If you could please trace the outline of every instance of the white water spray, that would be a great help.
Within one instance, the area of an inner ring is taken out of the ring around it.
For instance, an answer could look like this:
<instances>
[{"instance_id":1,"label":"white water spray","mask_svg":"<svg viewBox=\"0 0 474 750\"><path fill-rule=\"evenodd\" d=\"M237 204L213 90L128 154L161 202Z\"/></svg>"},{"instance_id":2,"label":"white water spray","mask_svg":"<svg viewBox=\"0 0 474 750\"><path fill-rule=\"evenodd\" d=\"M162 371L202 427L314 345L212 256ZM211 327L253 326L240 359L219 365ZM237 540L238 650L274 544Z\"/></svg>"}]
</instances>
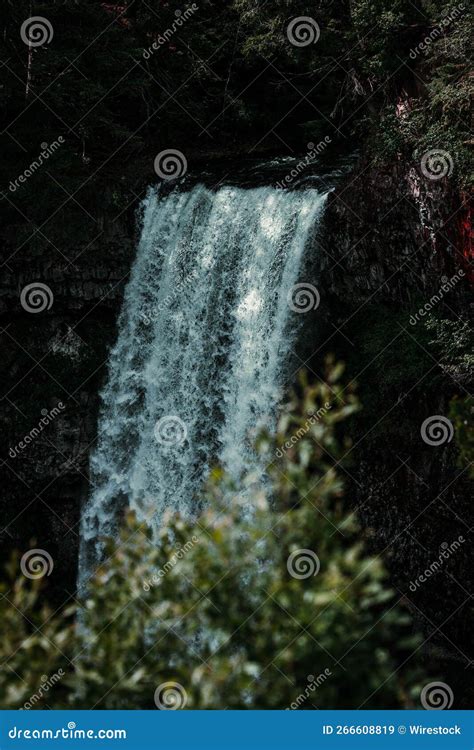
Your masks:
<instances>
[{"instance_id":1,"label":"white water spray","mask_svg":"<svg viewBox=\"0 0 474 750\"><path fill-rule=\"evenodd\" d=\"M144 202L142 234L120 316L118 340L110 355L108 380L103 391L97 445L91 457L91 477L94 489L82 514L81 578L85 577L100 553L99 537L113 533L122 507L132 507L141 518L154 514L150 523L158 526L163 510L173 509L192 515L201 486L212 465L220 463L234 479L258 466L251 442L259 425L274 414L284 384L298 319L286 299L300 277L304 252L319 223L326 196L313 189L288 192L269 187L252 189L224 187L214 192L199 184L189 192L175 192L162 198L152 189Z\"/></svg>"}]
</instances>

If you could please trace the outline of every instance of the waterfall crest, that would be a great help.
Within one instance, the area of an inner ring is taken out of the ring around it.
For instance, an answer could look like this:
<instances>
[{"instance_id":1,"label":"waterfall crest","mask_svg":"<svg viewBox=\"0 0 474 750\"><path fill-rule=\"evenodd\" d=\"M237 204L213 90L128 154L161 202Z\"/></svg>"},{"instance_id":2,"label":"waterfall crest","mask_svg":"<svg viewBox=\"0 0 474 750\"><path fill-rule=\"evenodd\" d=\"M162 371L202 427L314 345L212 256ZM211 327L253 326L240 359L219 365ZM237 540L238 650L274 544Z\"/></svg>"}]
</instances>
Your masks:
<instances>
[{"instance_id":1,"label":"waterfall crest","mask_svg":"<svg viewBox=\"0 0 474 750\"><path fill-rule=\"evenodd\" d=\"M251 438L259 424L273 414L287 373L289 357L299 316L291 310L287 298L299 278L305 249L318 225L327 195L311 188L289 192L269 187L250 189L223 187L214 192L199 184L188 192L175 192L163 197L151 188L142 206L142 233L118 325L118 340L110 355L107 381L103 390L97 443L91 458L91 481L94 488L82 514L81 568L87 571L98 554L98 538L113 533L121 507L130 506L142 517L154 514L150 524L158 524L163 509L192 513L200 487L211 466L219 462L235 478L255 465Z\"/></svg>"}]
</instances>

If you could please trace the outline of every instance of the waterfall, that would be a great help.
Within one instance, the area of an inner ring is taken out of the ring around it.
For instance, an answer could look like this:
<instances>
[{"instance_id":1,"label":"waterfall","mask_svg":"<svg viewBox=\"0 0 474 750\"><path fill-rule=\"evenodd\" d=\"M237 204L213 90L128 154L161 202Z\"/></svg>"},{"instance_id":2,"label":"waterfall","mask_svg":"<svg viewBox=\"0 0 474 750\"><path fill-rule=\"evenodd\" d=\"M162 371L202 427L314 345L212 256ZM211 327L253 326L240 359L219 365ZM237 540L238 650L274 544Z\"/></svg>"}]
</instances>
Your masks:
<instances>
[{"instance_id":1,"label":"waterfall","mask_svg":"<svg viewBox=\"0 0 474 750\"><path fill-rule=\"evenodd\" d=\"M245 471L259 467L251 443L257 427L274 415L287 372L298 323L301 319L287 302L293 286L299 282L306 246L317 228L327 194L312 188L287 192L270 187L247 189L225 186L214 192L199 184L188 192L173 192L163 197L152 188L143 203L141 237L118 324L118 340L110 355L107 381L103 391L97 443L91 458L91 481L94 488L82 514L81 574L85 575L100 552L99 538L113 533L122 507L129 506L156 526L165 508L192 514L201 485L211 467L219 462L236 480Z\"/></svg>"}]
</instances>

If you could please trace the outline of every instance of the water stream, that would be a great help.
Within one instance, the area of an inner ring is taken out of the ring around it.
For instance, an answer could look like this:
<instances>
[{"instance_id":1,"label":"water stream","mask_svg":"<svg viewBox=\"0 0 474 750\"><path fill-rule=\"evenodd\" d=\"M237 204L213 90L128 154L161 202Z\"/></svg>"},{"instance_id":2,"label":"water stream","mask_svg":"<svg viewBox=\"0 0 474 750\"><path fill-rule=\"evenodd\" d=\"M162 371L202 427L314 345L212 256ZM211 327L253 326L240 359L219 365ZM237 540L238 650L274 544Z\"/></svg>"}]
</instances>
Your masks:
<instances>
[{"instance_id":1,"label":"water stream","mask_svg":"<svg viewBox=\"0 0 474 750\"><path fill-rule=\"evenodd\" d=\"M186 192L175 191L161 197L156 189L150 189L143 205L141 238L118 323L118 340L110 355L107 380L103 390L96 447L91 456L91 479L94 487L82 515L81 577L85 577L100 553L99 537L114 533L123 506L133 507L140 518L152 514L151 524L158 525L163 509L173 509L192 514L202 484L211 467L218 462L235 478L258 466L251 442L259 425L274 416L289 367L291 352L300 319L292 302L293 286L306 280L300 276L307 247L317 231L327 194L313 188L289 191L268 187L252 188L222 187L215 192L199 184Z\"/></svg>"}]
</instances>

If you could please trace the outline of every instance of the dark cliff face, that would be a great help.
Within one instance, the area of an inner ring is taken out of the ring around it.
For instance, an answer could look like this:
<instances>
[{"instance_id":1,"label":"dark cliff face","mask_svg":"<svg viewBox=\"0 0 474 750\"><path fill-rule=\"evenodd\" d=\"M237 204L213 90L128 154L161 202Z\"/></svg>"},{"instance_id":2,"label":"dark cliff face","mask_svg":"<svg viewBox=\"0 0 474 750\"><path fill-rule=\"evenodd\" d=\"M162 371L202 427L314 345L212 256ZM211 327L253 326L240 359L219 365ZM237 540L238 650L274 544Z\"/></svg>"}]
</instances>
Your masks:
<instances>
[{"instance_id":1,"label":"dark cliff face","mask_svg":"<svg viewBox=\"0 0 474 750\"><path fill-rule=\"evenodd\" d=\"M461 224L469 209L451 188L449 181L436 182L428 180L421 175L417 166L401 162L378 168L363 163L330 198L326 215L327 243L321 264L321 281L325 289L336 298L351 304L367 301L372 294L379 294L386 301L408 302L417 293L431 294L439 289L442 275L450 276L460 268L467 270Z\"/></svg>"},{"instance_id":2,"label":"dark cliff face","mask_svg":"<svg viewBox=\"0 0 474 750\"><path fill-rule=\"evenodd\" d=\"M469 474L459 462L455 441L451 438L438 445L428 445L421 435L424 420L435 415L448 417L451 397L468 393L472 371L453 355L469 306L469 282L463 229L468 209L445 181L437 184L422 178L413 167L397 164L378 170L362 168L331 196L325 218L325 233L321 239L319 281L327 342L321 350L331 349L347 362L349 377L357 381L364 410L352 426L353 445L346 466L347 494L367 530L372 550L386 558L393 584L425 634L427 656L454 687L458 705L469 706L472 648L468 625L473 613L468 593L472 585L469 560L472 541ZM427 329L425 304L433 316L447 326L449 342L436 339L440 328ZM444 295L441 286L453 278L452 288ZM451 346L449 357L445 358L443 346Z\"/></svg>"},{"instance_id":3,"label":"dark cliff face","mask_svg":"<svg viewBox=\"0 0 474 750\"><path fill-rule=\"evenodd\" d=\"M467 475L456 463L457 455L453 442L436 448L420 439L420 424L431 414L447 415L449 398L468 384L463 370L446 372L420 336L420 326L409 324L410 313L439 289L441 276L452 277L463 265L459 219L465 212L446 184L427 183L408 167L397 163L383 169L365 169L363 164L349 174L329 198L324 230L316 250L321 305L318 314L318 350L308 364L317 371L322 355L331 350L347 362L349 376L358 381L364 410L352 426L353 444L346 469L347 495L367 528L373 551L385 555L396 587L420 623L445 675L452 668L451 684L463 687L465 654L469 654L466 612L468 530ZM84 251L79 240L72 264L59 264L50 252L12 260L2 304L4 366L14 384L1 410L6 478L1 510L6 528L2 536L3 548L24 550L34 545L49 551L56 563L48 586L52 599L60 604L75 588L81 504L90 491L88 472L89 453L95 441L100 388L106 375L108 352L116 338L116 321L135 250L136 224L134 210L109 224L102 218L100 239ZM49 287L54 297L51 307L40 313L27 312L20 303L20 292L27 284L39 281ZM425 583L412 585L443 549L461 536L465 541ZM465 283L464 278L448 299L455 312L464 305ZM311 340L307 353L312 354L315 347Z\"/></svg>"},{"instance_id":4,"label":"dark cliff face","mask_svg":"<svg viewBox=\"0 0 474 750\"><path fill-rule=\"evenodd\" d=\"M117 316L134 253L134 233L132 217L124 215L120 221L108 222L106 217L101 218L101 237L90 246L79 237L69 237L64 227L67 256L74 261L60 260L54 250L24 253L9 260L1 302L3 367L11 387L1 407L3 445L2 456L5 460L1 507L2 527L1 541L4 553L13 548L22 552L33 546L48 550L55 562L48 589L55 601L62 604L65 592L73 592L75 588L81 502L89 491L88 467L89 453L95 439L100 386L105 376L109 349L115 338ZM21 290L40 282L45 298L38 297L36 304L47 306L40 312L30 312L21 301Z\"/></svg>"}]
</instances>

